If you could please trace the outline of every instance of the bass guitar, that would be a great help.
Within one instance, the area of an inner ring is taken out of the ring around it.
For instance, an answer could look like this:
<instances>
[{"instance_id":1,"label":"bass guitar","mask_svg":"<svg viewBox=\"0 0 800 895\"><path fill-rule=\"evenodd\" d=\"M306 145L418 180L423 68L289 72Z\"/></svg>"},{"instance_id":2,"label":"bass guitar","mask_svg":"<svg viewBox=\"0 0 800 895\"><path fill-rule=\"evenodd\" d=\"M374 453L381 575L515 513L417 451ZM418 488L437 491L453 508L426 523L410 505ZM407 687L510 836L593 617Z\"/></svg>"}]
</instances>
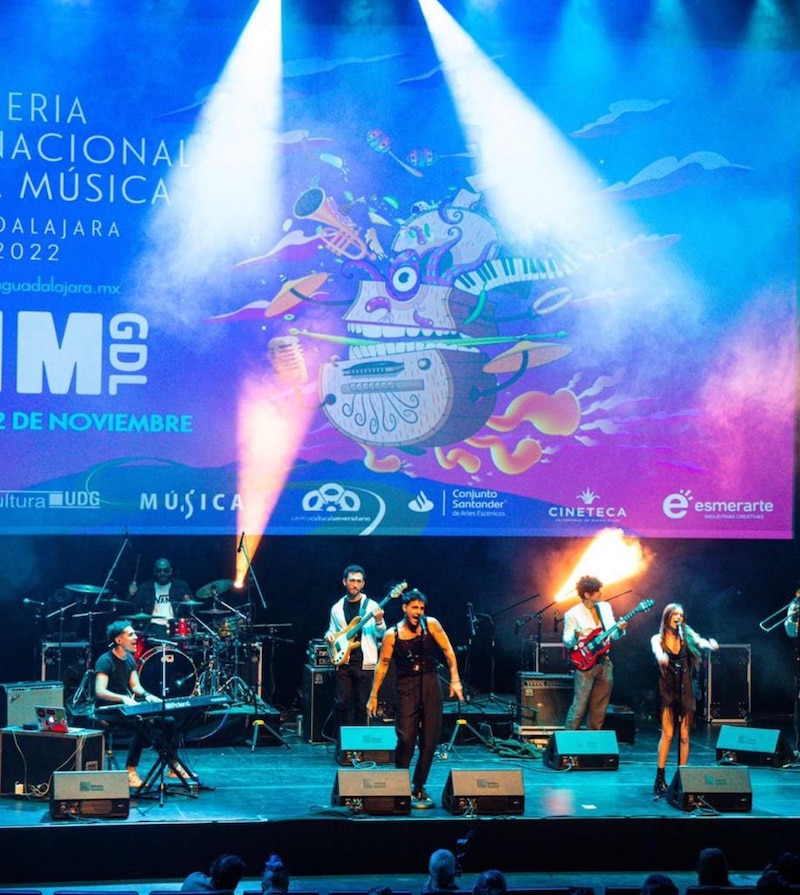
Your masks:
<instances>
[{"instance_id":1,"label":"bass guitar","mask_svg":"<svg viewBox=\"0 0 800 895\"><path fill-rule=\"evenodd\" d=\"M335 634L331 639L326 641L328 654L332 664L337 666L348 663L351 651L360 645L357 636L364 627L372 618L376 610L372 610L363 617L357 616L343 629ZM391 599L397 599L408 587L407 582L403 581L395 586L378 604L378 609L382 609Z\"/></svg>"},{"instance_id":2,"label":"bass guitar","mask_svg":"<svg viewBox=\"0 0 800 895\"><path fill-rule=\"evenodd\" d=\"M590 633L579 639L576 647L569 652L569 657L574 666L581 671L589 671L596 663L598 658L607 652L611 645L611 639L618 630L620 625L628 621L636 615L650 610L655 603L652 599L642 600L633 610L620 618L609 629L597 628Z\"/></svg>"}]
</instances>

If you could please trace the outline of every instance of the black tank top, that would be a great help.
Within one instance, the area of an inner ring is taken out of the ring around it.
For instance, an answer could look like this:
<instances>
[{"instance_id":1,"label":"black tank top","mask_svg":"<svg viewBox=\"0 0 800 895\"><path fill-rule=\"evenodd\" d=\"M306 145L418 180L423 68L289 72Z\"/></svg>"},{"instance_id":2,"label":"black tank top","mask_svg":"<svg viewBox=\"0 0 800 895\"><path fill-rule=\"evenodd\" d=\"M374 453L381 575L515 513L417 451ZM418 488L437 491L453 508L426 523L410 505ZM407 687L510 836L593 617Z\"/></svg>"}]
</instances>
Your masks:
<instances>
[{"instance_id":1,"label":"black tank top","mask_svg":"<svg viewBox=\"0 0 800 895\"><path fill-rule=\"evenodd\" d=\"M396 627L395 630L394 658L396 662L396 673L398 677L405 677L428 673L435 673L440 651L437 643L429 633L408 639L401 639Z\"/></svg>"}]
</instances>

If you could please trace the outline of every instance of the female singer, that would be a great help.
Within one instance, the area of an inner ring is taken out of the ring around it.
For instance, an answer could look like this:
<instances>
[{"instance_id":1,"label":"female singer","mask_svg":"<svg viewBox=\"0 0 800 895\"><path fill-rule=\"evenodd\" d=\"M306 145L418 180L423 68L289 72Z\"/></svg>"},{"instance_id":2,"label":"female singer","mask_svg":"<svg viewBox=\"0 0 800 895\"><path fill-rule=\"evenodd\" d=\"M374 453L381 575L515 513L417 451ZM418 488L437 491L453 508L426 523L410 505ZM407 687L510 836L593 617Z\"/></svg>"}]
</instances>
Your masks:
<instances>
[{"instance_id":1,"label":"female singer","mask_svg":"<svg viewBox=\"0 0 800 895\"><path fill-rule=\"evenodd\" d=\"M661 732L658 748L658 764L653 793L660 796L667 792L665 768L677 721L679 729L679 766L687 763L689 751L689 732L693 723L699 687L698 674L701 663L703 649L719 650L717 640L704 638L686 624L683 607L677 603L670 603L663 610L659 632L651 638L651 647L660 670L659 687Z\"/></svg>"}]
</instances>

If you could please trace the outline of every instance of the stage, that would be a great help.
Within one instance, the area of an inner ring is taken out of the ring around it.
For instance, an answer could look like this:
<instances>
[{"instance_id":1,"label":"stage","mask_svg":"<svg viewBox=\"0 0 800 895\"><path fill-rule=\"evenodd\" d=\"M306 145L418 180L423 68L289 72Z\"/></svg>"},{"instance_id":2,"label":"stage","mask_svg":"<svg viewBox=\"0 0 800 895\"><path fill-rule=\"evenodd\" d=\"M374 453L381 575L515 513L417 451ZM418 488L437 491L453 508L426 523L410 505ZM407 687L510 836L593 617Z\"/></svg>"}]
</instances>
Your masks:
<instances>
[{"instance_id":1,"label":"stage","mask_svg":"<svg viewBox=\"0 0 800 895\"><path fill-rule=\"evenodd\" d=\"M545 735L522 742L508 737L502 700L496 705L470 707L464 717L473 729L461 724L450 749L445 741L432 768L428 789L436 807L396 815L357 813L332 801L333 788L346 770L338 764L335 744L308 744L298 733L296 722L277 727L282 743L261 726L254 747L251 732L230 742L184 748L181 754L202 785L193 792L174 780L143 798L131 798L127 818L83 816L54 821L47 798L8 796L0 797L0 826L7 853L5 884L49 884L64 882L181 878L220 852L239 852L251 867L259 867L272 851L280 854L298 876L424 872L427 855L438 846L455 850L462 839L466 873L495 866L510 872L563 872L574 868L576 843L580 843L581 871L691 871L699 849L712 844L727 850L733 871L760 869L781 850L796 849L800 836L800 774L786 755L738 754L747 764L717 763L717 744L723 725L700 723L693 734L690 766L694 781L704 767L714 776L748 781L753 805L746 810L684 810L652 795L657 730L652 720L637 719L633 743L609 734L619 750L616 769L557 770L543 760ZM477 772L491 782L511 776L522 781L524 805L520 814L455 815L442 806L442 793L459 775L450 771ZM757 742L780 724L780 743L790 742L789 718L774 718L735 729L751 731ZM395 772L384 763L360 768L360 774ZM74 855L82 855L80 875L76 877ZM454 717L450 712L445 725L451 739ZM145 770L154 757L146 752L140 770ZM586 848L589 841L621 845ZM409 867L409 855L416 855L420 867ZM675 762L671 760L666 780L673 778ZM488 737L486 746L473 733Z\"/></svg>"}]
</instances>

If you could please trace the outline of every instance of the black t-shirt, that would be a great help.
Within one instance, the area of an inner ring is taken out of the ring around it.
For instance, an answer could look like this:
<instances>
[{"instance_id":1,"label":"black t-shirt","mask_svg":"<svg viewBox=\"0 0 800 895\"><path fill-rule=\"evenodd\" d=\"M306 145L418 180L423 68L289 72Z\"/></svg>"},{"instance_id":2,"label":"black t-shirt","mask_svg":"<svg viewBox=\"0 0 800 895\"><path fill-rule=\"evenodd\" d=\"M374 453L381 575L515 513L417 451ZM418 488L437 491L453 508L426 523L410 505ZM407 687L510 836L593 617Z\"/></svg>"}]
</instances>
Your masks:
<instances>
[{"instance_id":1,"label":"black t-shirt","mask_svg":"<svg viewBox=\"0 0 800 895\"><path fill-rule=\"evenodd\" d=\"M95 673L107 674L108 680L108 689L115 693L123 695L130 695L129 683L131 674L136 670L136 663L134 657L127 653L123 659L118 658L113 651L109 650L98 658L95 664Z\"/></svg>"}]
</instances>

